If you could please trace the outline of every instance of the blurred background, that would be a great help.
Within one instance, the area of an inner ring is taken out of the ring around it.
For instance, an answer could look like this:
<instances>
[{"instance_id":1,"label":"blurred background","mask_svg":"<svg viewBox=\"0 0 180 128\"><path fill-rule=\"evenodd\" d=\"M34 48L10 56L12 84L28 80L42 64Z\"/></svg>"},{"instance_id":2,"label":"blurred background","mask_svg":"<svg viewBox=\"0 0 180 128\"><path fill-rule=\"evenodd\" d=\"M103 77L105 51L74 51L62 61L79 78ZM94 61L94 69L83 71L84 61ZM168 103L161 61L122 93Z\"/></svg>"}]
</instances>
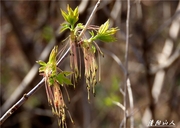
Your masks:
<instances>
[{"instance_id":1,"label":"blurred background","mask_svg":"<svg viewBox=\"0 0 180 128\"><path fill-rule=\"evenodd\" d=\"M170 1L162 0L131 0L130 31L129 66L129 76L133 95L134 105L133 112L129 114L134 116L134 128L142 128L146 127L151 119L172 122L173 120L177 128L180 127L180 31L180 2L177 0ZM1 1L0 9L1 13L0 46L1 55L0 64L1 64L0 71L0 93L0 117L26 93L30 91L42 78L38 73L38 65L34 62L40 59L46 61L52 48L56 43L61 49L64 45L61 41L68 36L69 32L59 33L60 24L64 22L60 12L60 8L65 10L68 3L73 9L78 6L80 14L79 22L85 24L97 1L95 0L68 0L50 1L52 0L28 1L23 0L19 1ZM112 57L117 56L124 64L125 49L127 2L126 0L102 0L102 1L93 19L91 24L96 25L100 25L110 18L111 26L116 27L120 29L116 35L117 41L113 43L107 43L97 42L104 53L104 57L101 57L101 80L96 86L96 97L91 96L90 103L88 102L87 97L86 86L83 78L79 80L75 90L72 86L68 87L68 91L71 99L70 103L67 102L66 94L64 93L66 104L76 125L72 124L67 113L67 122L68 128L118 128L123 119L123 110L112 102L115 101L123 104L123 94L119 91L123 89L124 81L124 73L122 69ZM48 104L44 86L32 96L11 116L3 123L2 128L54 128L58 127L57 119L52 115L51 108ZM69 70L69 56L67 56L60 65L62 70ZM129 99L127 96L127 108L129 111ZM129 126L129 117L128 119L128 128Z\"/></svg>"}]
</instances>

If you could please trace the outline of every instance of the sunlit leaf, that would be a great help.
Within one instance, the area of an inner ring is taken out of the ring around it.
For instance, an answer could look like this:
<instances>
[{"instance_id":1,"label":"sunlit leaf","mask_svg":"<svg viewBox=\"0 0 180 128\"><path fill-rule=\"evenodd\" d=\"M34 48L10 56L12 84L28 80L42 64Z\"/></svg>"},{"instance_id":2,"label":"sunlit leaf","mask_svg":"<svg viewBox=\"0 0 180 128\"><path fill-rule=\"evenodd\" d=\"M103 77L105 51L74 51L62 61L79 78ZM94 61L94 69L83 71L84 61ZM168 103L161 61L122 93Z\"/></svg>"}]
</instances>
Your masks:
<instances>
[{"instance_id":1,"label":"sunlit leaf","mask_svg":"<svg viewBox=\"0 0 180 128\"><path fill-rule=\"evenodd\" d=\"M72 8L69 7L69 5L67 5L67 14L65 11L61 10L62 15L65 21L69 23L70 24L69 27L65 26L64 26L62 30L70 29L71 31L74 30L74 26L77 21L78 21L79 17L78 7L77 6L73 12Z\"/></svg>"},{"instance_id":2,"label":"sunlit leaf","mask_svg":"<svg viewBox=\"0 0 180 128\"><path fill-rule=\"evenodd\" d=\"M42 66L45 66L46 64L44 61L40 60L35 62Z\"/></svg>"},{"instance_id":3,"label":"sunlit leaf","mask_svg":"<svg viewBox=\"0 0 180 128\"><path fill-rule=\"evenodd\" d=\"M39 72L44 72L45 70L45 66L39 68Z\"/></svg>"},{"instance_id":4,"label":"sunlit leaf","mask_svg":"<svg viewBox=\"0 0 180 128\"><path fill-rule=\"evenodd\" d=\"M93 39L91 39L92 41L99 40L103 42L112 42L116 41L116 38L114 37L115 33L120 29L116 28L109 28L109 20L108 20L103 24L101 25L96 35L97 36L92 37L94 36L90 37Z\"/></svg>"},{"instance_id":5,"label":"sunlit leaf","mask_svg":"<svg viewBox=\"0 0 180 128\"><path fill-rule=\"evenodd\" d=\"M56 58L58 47L56 45L51 52L50 55L48 63L55 64L56 64Z\"/></svg>"},{"instance_id":6,"label":"sunlit leaf","mask_svg":"<svg viewBox=\"0 0 180 128\"><path fill-rule=\"evenodd\" d=\"M100 34L96 36L96 39L101 41L104 42L112 42L116 41L116 38L114 36L106 34Z\"/></svg>"},{"instance_id":7,"label":"sunlit leaf","mask_svg":"<svg viewBox=\"0 0 180 128\"><path fill-rule=\"evenodd\" d=\"M101 25L98 31L98 33L102 33L106 32L109 27L109 20L108 20L103 24Z\"/></svg>"},{"instance_id":8,"label":"sunlit leaf","mask_svg":"<svg viewBox=\"0 0 180 128\"><path fill-rule=\"evenodd\" d=\"M70 30L71 28L70 29L70 24L66 22L66 23L61 24L62 28L61 28L60 32L62 32L68 29Z\"/></svg>"},{"instance_id":9,"label":"sunlit leaf","mask_svg":"<svg viewBox=\"0 0 180 128\"><path fill-rule=\"evenodd\" d=\"M68 22L68 15L65 11L61 10L61 13L64 19L64 20Z\"/></svg>"},{"instance_id":10,"label":"sunlit leaf","mask_svg":"<svg viewBox=\"0 0 180 128\"><path fill-rule=\"evenodd\" d=\"M93 31L91 31L89 32L92 37L94 37L94 35L95 35Z\"/></svg>"}]
</instances>

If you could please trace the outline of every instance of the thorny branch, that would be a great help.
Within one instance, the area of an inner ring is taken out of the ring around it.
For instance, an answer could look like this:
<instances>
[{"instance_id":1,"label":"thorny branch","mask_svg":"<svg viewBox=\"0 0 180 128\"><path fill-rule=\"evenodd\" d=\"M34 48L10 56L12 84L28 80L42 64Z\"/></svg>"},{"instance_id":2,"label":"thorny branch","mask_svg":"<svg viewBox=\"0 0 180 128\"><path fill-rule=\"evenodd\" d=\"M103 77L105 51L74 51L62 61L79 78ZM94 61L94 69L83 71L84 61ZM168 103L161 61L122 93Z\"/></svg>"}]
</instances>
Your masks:
<instances>
[{"instance_id":1,"label":"thorny branch","mask_svg":"<svg viewBox=\"0 0 180 128\"><path fill-rule=\"evenodd\" d=\"M21 105L25 103L25 100L26 102L28 98L32 95L41 87L42 87L42 83L44 82L44 77L35 87L26 94L24 94L22 98L11 107L0 119L0 125L2 125L4 121L16 111ZM83 37L82 36L86 30L88 26L92 20L93 16L95 13L97 9L97 8L99 5L101 1L102 0L98 0L98 1L95 6L87 22L86 23L85 27L84 28L81 32L79 37ZM58 66L59 64L64 58L68 53L70 49L69 47L66 52L65 52L61 58L57 63Z\"/></svg>"}]
</instances>

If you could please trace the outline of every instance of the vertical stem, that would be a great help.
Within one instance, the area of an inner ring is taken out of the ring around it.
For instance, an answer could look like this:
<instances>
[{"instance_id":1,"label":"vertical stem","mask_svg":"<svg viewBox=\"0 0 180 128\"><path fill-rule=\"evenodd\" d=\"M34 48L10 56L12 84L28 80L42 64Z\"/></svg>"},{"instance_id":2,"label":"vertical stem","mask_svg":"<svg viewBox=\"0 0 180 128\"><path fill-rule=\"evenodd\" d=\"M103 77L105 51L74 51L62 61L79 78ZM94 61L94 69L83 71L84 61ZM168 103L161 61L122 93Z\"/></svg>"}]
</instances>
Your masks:
<instances>
[{"instance_id":1,"label":"vertical stem","mask_svg":"<svg viewBox=\"0 0 180 128\"><path fill-rule=\"evenodd\" d=\"M129 111L130 115L130 128L134 128L134 122L133 111L134 105L133 100L133 96L131 86L130 80L131 79L127 78L127 90L129 97L130 113Z\"/></svg>"},{"instance_id":2,"label":"vertical stem","mask_svg":"<svg viewBox=\"0 0 180 128\"><path fill-rule=\"evenodd\" d=\"M127 91L127 87L128 73L128 58L129 44L129 24L130 10L130 0L127 0L127 12L126 27L126 45L125 60L125 66L126 70L125 77L124 92L124 105L125 109L124 114L124 128L126 128L127 120L126 121L127 117L126 113L127 107L126 101Z\"/></svg>"}]
</instances>

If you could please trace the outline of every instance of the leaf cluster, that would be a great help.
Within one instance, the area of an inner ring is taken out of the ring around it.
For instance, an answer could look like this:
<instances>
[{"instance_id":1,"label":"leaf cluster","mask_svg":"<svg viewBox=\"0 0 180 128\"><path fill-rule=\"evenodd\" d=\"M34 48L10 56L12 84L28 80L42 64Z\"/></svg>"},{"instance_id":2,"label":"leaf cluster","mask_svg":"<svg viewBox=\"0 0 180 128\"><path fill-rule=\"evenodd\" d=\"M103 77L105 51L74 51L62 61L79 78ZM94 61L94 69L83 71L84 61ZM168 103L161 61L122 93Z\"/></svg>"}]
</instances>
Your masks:
<instances>
[{"instance_id":1,"label":"leaf cluster","mask_svg":"<svg viewBox=\"0 0 180 128\"><path fill-rule=\"evenodd\" d=\"M57 72L56 59L58 47L56 45L51 52L49 58L49 60L46 64L45 62L41 60L40 60L36 62L40 65L39 72L42 73L47 80L47 84L51 86L52 85L53 85L56 80L60 85L67 84L65 85L70 85L72 84L69 78L66 77L72 74L72 72L63 71L59 73Z\"/></svg>"},{"instance_id":2,"label":"leaf cluster","mask_svg":"<svg viewBox=\"0 0 180 128\"><path fill-rule=\"evenodd\" d=\"M61 10L61 13L63 17L66 22L62 24L62 27L61 32L68 29L72 31L74 30L75 23L79 20L79 14L78 7L76 7L73 11L72 8L69 7L69 5L67 5L67 14L65 11Z\"/></svg>"},{"instance_id":3,"label":"leaf cluster","mask_svg":"<svg viewBox=\"0 0 180 128\"><path fill-rule=\"evenodd\" d=\"M97 32L95 32L91 29L88 29L91 36L92 37L88 39L84 39L85 41L83 42L87 42L92 43L94 41L99 40L103 42L112 42L116 41L116 38L114 37L115 33L119 30L116 26L116 28L110 28L110 24L108 19L105 23L100 26ZM62 26L61 32L68 29L72 32L74 32L73 34L76 36L78 36L77 31L79 31L79 30L84 28L84 25L82 23L78 23L75 27L75 23L78 21L79 17L78 7L76 7L73 11L69 6L68 4L67 7L67 14L65 11L61 10L62 15L64 19L66 22L60 25Z\"/></svg>"},{"instance_id":4,"label":"leaf cluster","mask_svg":"<svg viewBox=\"0 0 180 128\"><path fill-rule=\"evenodd\" d=\"M93 31L90 33L92 37L90 39L91 42L97 40L99 40L103 42L112 42L116 41L116 38L114 37L115 33L120 29L116 28L109 28L109 24L110 26L109 21L108 19L105 23L100 26L98 32L97 31L96 36Z\"/></svg>"}]
</instances>

